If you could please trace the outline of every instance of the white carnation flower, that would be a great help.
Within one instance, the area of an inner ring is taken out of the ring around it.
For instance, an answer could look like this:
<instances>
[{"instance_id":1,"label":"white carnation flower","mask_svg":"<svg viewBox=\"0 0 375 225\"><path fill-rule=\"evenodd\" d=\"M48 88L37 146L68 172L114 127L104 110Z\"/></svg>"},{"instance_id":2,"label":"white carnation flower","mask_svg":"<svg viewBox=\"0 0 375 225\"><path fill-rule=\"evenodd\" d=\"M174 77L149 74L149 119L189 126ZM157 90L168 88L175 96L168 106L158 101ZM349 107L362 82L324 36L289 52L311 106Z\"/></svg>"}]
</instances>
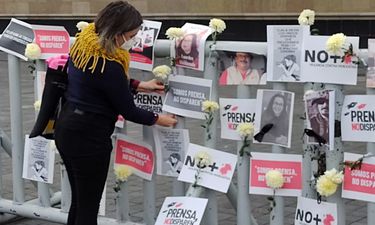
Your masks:
<instances>
[{"instance_id":1,"label":"white carnation flower","mask_svg":"<svg viewBox=\"0 0 375 225\"><path fill-rule=\"evenodd\" d=\"M90 23L83 21L81 21L77 23L76 26L79 31L81 31L86 28L89 24Z\"/></svg>"},{"instance_id":2,"label":"white carnation flower","mask_svg":"<svg viewBox=\"0 0 375 225\"><path fill-rule=\"evenodd\" d=\"M242 123L238 125L237 130L239 133L241 137L248 137L253 135L254 131L254 127L253 123Z\"/></svg>"},{"instance_id":3,"label":"white carnation flower","mask_svg":"<svg viewBox=\"0 0 375 225\"><path fill-rule=\"evenodd\" d=\"M280 171L276 170L269 170L265 175L266 181L266 185L271 188L275 189L280 188L283 186L284 182L283 174Z\"/></svg>"},{"instance_id":4,"label":"white carnation flower","mask_svg":"<svg viewBox=\"0 0 375 225\"><path fill-rule=\"evenodd\" d=\"M202 102L202 111L207 112L213 112L219 109L219 104L217 102L213 101L206 100Z\"/></svg>"},{"instance_id":5,"label":"white carnation flower","mask_svg":"<svg viewBox=\"0 0 375 225\"><path fill-rule=\"evenodd\" d=\"M39 111L41 107L41 100L38 100L34 102L34 107L35 111Z\"/></svg>"},{"instance_id":6,"label":"white carnation flower","mask_svg":"<svg viewBox=\"0 0 375 225\"><path fill-rule=\"evenodd\" d=\"M332 52L330 53L336 54L336 55L341 53L344 47L344 45L346 41L346 36L342 33L337 33L328 38L327 42L326 43L326 47L327 51Z\"/></svg>"},{"instance_id":7,"label":"white carnation flower","mask_svg":"<svg viewBox=\"0 0 375 225\"><path fill-rule=\"evenodd\" d=\"M194 157L197 163L197 166L198 164L200 168L201 167L207 166L211 164L211 156L205 151L200 151L196 153Z\"/></svg>"},{"instance_id":8,"label":"white carnation flower","mask_svg":"<svg viewBox=\"0 0 375 225\"><path fill-rule=\"evenodd\" d=\"M41 49L38 44L34 43L29 43L26 45L25 54L25 55L28 59L35 60L39 59L41 56Z\"/></svg>"},{"instance_id":9,"label":"white carnation flower","mask_svg":"<svg viewBox=\"0 0 375 225\"><path fill-rule=\"evenodd\" d=\"M306 10L303 10L300 14L298 18L298 21L300 25L313 25L315 20L315 13L314 11L309 9L304 9Z\"/></svg>"},{"instance_id":10,"label":"white carnation flower","mask_svg":"<svg viewBox=\"0 0 375 225\"><path fill-rule=\"evenodd\" d=\"M183 37L185 33L181 28L173 27L169 28L168 28L166 32L166 36L171 40L174 39L178 39Z\"/></svg>"},{"instance_id":11,"label":"white carnation flower","mask_svg":"<svg viewBox=\"0 0 375 225\"><path fill-rule=\"evenodd\" d=\"M153 69L153 71L152 71L155 76L158 80L163 81L167 79L170 74L171 74L172 70L169 66L165 65L160 65L162 66L158 66Z\"/></svg>"},{"instance_id":12,"label":"white carnation flower","mask_svg":"<svg viewBox=\"0 0 375 225\"><path fill-rule=\"evenodd\" d=\"M214 31L220 33L221 33L226 29L226 25L224 21L220 19L214 18L212 19L211 19L209 23L209 27Z\"/></svg>"}]
</instances>

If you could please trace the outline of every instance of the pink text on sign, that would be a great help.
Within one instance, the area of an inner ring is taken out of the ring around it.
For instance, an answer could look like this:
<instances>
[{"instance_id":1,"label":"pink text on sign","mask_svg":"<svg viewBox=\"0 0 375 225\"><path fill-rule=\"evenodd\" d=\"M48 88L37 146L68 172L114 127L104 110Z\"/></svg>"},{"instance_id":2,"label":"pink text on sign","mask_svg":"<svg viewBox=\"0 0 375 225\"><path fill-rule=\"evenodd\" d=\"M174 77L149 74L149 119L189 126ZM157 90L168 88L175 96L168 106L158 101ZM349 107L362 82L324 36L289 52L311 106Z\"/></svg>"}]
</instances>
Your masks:
<instances>
[{"instance_id":1,"label":"pink text on sign","mask_svg":"<svg viewBox=\"0 0 375 225\"><path fill-rule=\"evenodd\" d=\"M347 167L345 167L343 189L348 191L363 192L361 193L375 194L375 165L371 164L363 163L362 162L361 169L357 169L351 170Z\"/></svg>"},{"instance_id":2,"label":"pink text on sign","mask_svg":"<svg viewBox=\"0 0 375 225\"><path fill-rule=\"evenodd\" d=\"M251 163L250 186L255 187L267 187L266 183L265 174L270 170L274 170L274 169L278 170L282 173L284 178L284 182L283 189L302 189L302 185L301 162L289 162L277 161L261 160L251 159Z\"/></svg>"},{"instance_id":3,"label":"pink text on sign","mask_svg":"<svg viewBox=\"0 0 375 225\"><path fill-rule=\"evenodd\" d=\"M116 154L115 163L117 164L121 164L130 166L143 172L148 174L152 173L153 169L153 163L154 161L152 151L142 146L128 142L124 140L117 140L116 145Z\"/></svg>"}]
</instances>

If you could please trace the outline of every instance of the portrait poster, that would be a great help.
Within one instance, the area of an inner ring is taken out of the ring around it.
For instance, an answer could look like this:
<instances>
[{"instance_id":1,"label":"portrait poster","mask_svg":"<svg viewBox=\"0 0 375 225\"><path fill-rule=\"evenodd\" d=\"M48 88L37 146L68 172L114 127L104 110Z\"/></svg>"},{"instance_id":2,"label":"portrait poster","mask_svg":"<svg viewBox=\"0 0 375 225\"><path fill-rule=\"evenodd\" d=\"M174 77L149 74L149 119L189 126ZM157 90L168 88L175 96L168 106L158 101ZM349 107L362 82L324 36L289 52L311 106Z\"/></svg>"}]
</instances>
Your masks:
<instances>
[{"instance_id":1,"label":"portrait poster","mask_svg":"<svg viewBox=\"0 0 375 225\"><path fill-rule=\"evenodd\" d=\"M157 127L153 127L153 133L155 144L157 174L167 176L178 177L181 171L183 165L183 161L185 157L188 147L190 141L189 138L189 133L188 129L176 129Z\"/></svg>"},{"instance_id":2,"label":"portrait poster","mask_svg":"<svg viewBox=\"0 0 375 225\"><path fill-rule=\"evenodd\" d=\"M375 88L375 39L368 39L368 55L367 66L366 85L367 88Z\"/></svg>"},{"instance_id":3,"label":"portrait poster","mask_svg":"<svg viewBox=\"0 0 375 225\"><path fill-rule=\"evenodd\" d=\"M219 73L220 71L219 85L265 85L267 80L266 65L266 53L262 52L258 52L254 49L251 51L243 48L243 47L233 48L229 50L223 50L217 51L219 55Z\"/></svg>"},{"instance_id":4,"label":"portrait poster","mask_svg":"<svg viewBox=\"0 0 375 225\"><path fill-rule=\"evenodd\" d=\"M201 186L218 191L223 193L227 192L235 170L236 166L237 159L237 155L232 154L225 152L194 144L190 143L188 149L187 153L184 160L184 164L181 172L177 180L192 183L197 183L197 185ZM201 166L199 167L196 159L195 158L197 155L203 153L209 157L209 161L208 165Z\"/></svg>"},{"instance_id":5,"label":"portrait poster","mask_svg":"<svg viewBox=\"0 0 375 225\"><path fill-rule=\"evenodd\" d=\"M212 80L178 75L169 76L169 89L166 95L162 109L167 112L186 117L198 119L205 119L205 114L202 110L202 102L206 100L210 100L212 84Z\"/></svg>"},{"instance_id":6,"label":"portrait poster","mask_svg":"<svg viewBox=\"0 0 375 225\"><path fill-rule=\"evenodd\" d=\"M261 142L253 139L253 143L257 143L277 145L290 148L291 142L293 110L294 106L294 93L286 91L274 90L263 90L259 89L257 93L256 111L254 129L254 134L258 134L266 126L272 125L271 129L263 135Z\"/></svg>"},{"instance_id":7,"label":"portrait poster","mask_svg":"<svg viewBox=\"0 0 375 225\"><path fill-rule=\"evenodd\" d=\"M361 167L351 170L349 166L345 166L344 171L344 180L342 186L342 197L345 198L353 199L371 202L375 202L375 157L365 157L362 162ZM363 157L363 155L350 153L344 153L344 162L353 162Z\"/></svg>"},{"instance_id":8,"label":"portrait poster","mask_svg":"<svg viewBox=\"0 0 375 225\"><path fill-rule=\"evenodd\" d=\"M192 197L166 197L161 207L160 211L156 220L155 225L163 225L180 224L199 225L203 217L208 201L208 199Z\"/></svg>"},{"instance_id":9,"label":"portrait poster","mask_svg":"<svg viewBox=\"0 0 375 225\"><path fill-rule=\"evenodd\" d=\"M157 21L143 20L143 24L141 25L140 29L135 37L136 42L133 47L129 50L131 57L130 67L132 68L139 69L147 71L152 71L154 62L154 49L155 43L159 33L162 23Z\"/></svg>"},{"instance_id":10,"label":"portrait poster","mask_svg":"<svg viewBox=\"0 0 375 225\"><path fill-rule=\"evenodd\" d=\"M184 32L184 37L176 41L175 46L176 66L181 67L202 71L204 70L205 48L205 44L207 37L211 34L212 30L208 26L197 24L189 23L185 23L181 28Z\"/></svg>"},{"instance_id":11,"label":"portrait poster","mask_svg":"<svg viewBox=\"0 0 375 225\"><path fill-rule=\"evenodd\" d=\"M357 83L358 65L352 62L346 63L342 62L342 58L343 54L337 56L330 53L326 51L326 43L329 37L330 36L323 36L313 35L308 37L304 43L303 54L304 52L303 59L304 59L302 67L303 67L302 72L303 76L302 79L304 82L308 82L329 83L333 84L356 85ZM358 53L359 49L359 37L352 37L346 36L345 48L348 48L350 42L353 46L353 51Z\"/></svg>"},{"instance_id":12,"label":"portrait poster","mask_svg":"<svg viewBox=\"0 0 375 225\"><path fill-rule=\"evenodd\" d=\"M160 114L161 112L162 114L162 110L164 98L166 96L156 93L152 93L138 92L138 93L134 95L134 102L137 107L149 111Z\"/></svg>"},{"instance_id":13,"label":"portrait poster","mask_svg":"<svg viewBox=\"0 0 375 225\"><path fill-rule=\"evenodd\" d=\"M144 142L134 140L127 136L121 134L117 134L115 145L115 158L114 165L126 165L132 167L134 174L146 180L151 180L154 168L154 155L152 149L150 145Z\"/></svg>"},{"instance_id":14,"label":"portrait poster","mask_svg":"<svg viewBox=\"0 0 375 225\"><path fill-rule=\"evenodd\" d=\"M325 90L323 91L311 91L307 92L304 96L306 117L306 124L307 128L312 130L326 141L325 145L329 147L330 150L333 150L334 140L335 107L335 95L334 91ZM317 144L319 143L317 139L311 136L307 136L307 143L312 144Z\"/></svg>"},{"instance_id":15,"label":"portrait poster","mask_svg":"<svg viewBox=\"0 0 375 225\"><path fill-rule=\"evenodd\" d=\"M310 26L290 25L267 25L267 67L268 75L267 77L268 81L287 82L301 82L302 69L301 66L302 62L304 59L302 55L303 51L303 42L310 33Z\"/></svg>"},{"instance_id":16,"label":"portrait poster","mask_svg":"<svg viewBox=\"0 0 375 225\"><path fill-rule=\"evenodd\" d=\"M256 99L242 99L224 98L220 98L219 101L220 110L221 132L221 138L225 139L236 140L242 140L240 135L237 130L237 126L242 123L254 123L256 107Z\"/></svg>"},{"instance_id":17,"label":"portrait poster","mask_svg":"<svg viewBox=\"0 0 375 225\"><path fill-rule=\"evenodd\" d=\"M283 176L284 180L284 185L280 188L275 190L275 196L300 196L302 188L302 156L293 154L285 154L267 153L251 152L252 156L250 159L250 175L249 192L250 194L273 195L273 189L267 186L265 176L268 171L273 170L277 170L281 172Z\"/></svg>"},{"instance_id":18,"label":"portrait poster","mask_svg":"<svg viewBox=\"0 0 375 225\"><path fill-rule=\"evenodd\" d=\"M26 61L28 60L25 54L26 45L33 42L34 38L34 33L31 25L23 21L12 18L10 22L3 32L0 38L0 50L20 58Z\"/></svg>"},{"instance_id":19,"label":"portrait poster","mask_svg":"<svg viewBox=\"0 0 375 225\"><path fill-rule=\"evenodd\" d=\"M375 110L374 95L347 95L344 99L341 117L341 132L343 141L352 141L371 142L375 142Z\"/></svg>"},{"instance_id":20,"label":"portrait poster","mask_svg":"<svg viewBox=\"0 0 375 225\"><path fill-rule=\"evenodd\" d=\"M294 225L338 225L337 207L337 203L332 203L321 201L319 204L316 199L312 199L303 197L298 197Z\"/></svg>"},{"instance_id":21,"label":"portrait poster","mask_svg":"<svg viewBox=\"0 0 375 225\"><path fill-rule=\"evenodd\" d=\"M58 55L65 54L69 54L70 44L70 36L66 29L62 26L39 25L32 25L34 33L34 42L40 47L41 51L41 59L46 59Z\"/></svg>"},{"instance_id":22,"label":"portrait poster","mask_svg":"<svg viewBox=\"0 0 375 225\"><path fill-rule=\"evenodd\" d=\"M23 170L22 177L26 179L32 180L40 182L52 184L53 182L54 169L55 157L55 152L56 151L52 150L51 140L47 139L43 137L39 136L33 138L29 138L29 135L25 135L25 140L24 153Z\"/></svg>"}]
</instances>

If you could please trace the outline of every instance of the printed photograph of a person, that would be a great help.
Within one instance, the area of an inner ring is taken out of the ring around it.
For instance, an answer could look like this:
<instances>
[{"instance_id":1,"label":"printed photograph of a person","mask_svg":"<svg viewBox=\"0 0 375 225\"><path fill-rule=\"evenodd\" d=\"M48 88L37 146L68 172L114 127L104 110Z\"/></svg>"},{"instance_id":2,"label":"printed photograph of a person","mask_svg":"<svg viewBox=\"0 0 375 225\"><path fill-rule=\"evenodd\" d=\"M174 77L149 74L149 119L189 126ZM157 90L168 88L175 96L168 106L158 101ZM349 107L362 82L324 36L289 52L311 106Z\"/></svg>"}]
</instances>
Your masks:
<instances>
[{"instance_id":1,"label":"printed photograph of a person","mask_svg":"<svg viewBox=\"0 0 375 225\"><path fill-rule=\"evenodd\" d=\"M35 180L36 181L47 182L48 180L48 172L45 165L45 162L41 160L36 160L32 166L31 167L31 179Z\"/></svg>"},{"instance_id":2,"label":"printed photograph of a person","mask_svg":"<svg viewBox=\"0 0 375 225\"><path fill-rule=\"evenodd\" d=\"M322 91L320 92L315 92L305 96L307 117L308 121L307 127L314 131L318 135L323 138L328 145L330 143L329 132L330 117L329 116L329 91ZM319 141L313 137L309 137L308 140L309 143L316 143Z\"/></svg>"},{"instance_id":3,"label":"printed photograph of a person","mask_svg":"<svg viewBox=\"0 0 375 225\"><path fill-rule=\"evenodd\" d=\"M300 68L298 64L297 65L297 60L295 55L286 55L282 60L277 66L282 69L282 75L281 73L280 80L283 81L300 81Z\"/></svg>"},{"instance_id":4,"label":"printed photograph of a person","mask_svg":"<svg viewBox=\"0 0 375 225\"><path fill-rule=\"evenodd\" d=\"M181 158L180 154L176 153L171 153L165 162L168 166L167 167L168 169L166 173L164 173L168 176L172 176L177 177L181 171L183 164L181 160Z\"/></svg>"},{"instance_id":5,"label":"printed photograph of a person","mask_svg":"<svg viewBox=\"0 0 375 225\"><path fill-rule=\"evenodd\" d=\"M257 55L247 52L232 52L224 51L220 54L221 64L222 67L227 68L220 74L219 85L253 85L264 84L266 83L265 64L265 56L261 56Z\"/></svg>"},{"instance_id":6,"label":"printed photograph of a person","mask_svg":"<svg viewBox=\"0 0 375 225\"><path fill-rule=\"evenodd\" d=\"M184 36L178 43L177 41L176 56L176 64L188 67L194 68L198 68L199 66L199 56L197 34L193 33L189 33Z\"/></svg>"},{"instance_id":7,"label":"printed photograph of a person","mask_svg":"<svg viewBox=\"0 0 375 225\"><path fill-rule=\"evenodd\" d=\"M257 100L261 101L260 123L259 130L261 130L264 126L268 124L272 124L272 128L267 132L265 133L261 142L262 143L274 144L287 147L290 147L291 132L292 120L292 114L294 98L294 94L290 92L271 90L258 90Z\"/></svg>"}]
</instances>

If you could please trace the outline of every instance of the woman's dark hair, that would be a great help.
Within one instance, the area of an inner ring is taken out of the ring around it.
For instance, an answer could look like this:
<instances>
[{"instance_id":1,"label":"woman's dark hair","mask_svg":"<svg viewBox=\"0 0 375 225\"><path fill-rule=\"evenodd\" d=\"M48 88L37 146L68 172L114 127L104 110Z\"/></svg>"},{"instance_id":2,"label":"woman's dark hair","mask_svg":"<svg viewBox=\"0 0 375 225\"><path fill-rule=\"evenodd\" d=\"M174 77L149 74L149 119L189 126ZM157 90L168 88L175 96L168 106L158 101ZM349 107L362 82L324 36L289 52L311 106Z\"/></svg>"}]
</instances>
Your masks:
<instances>
[{"instance_id":1,"label":"woman's dark hair","mask_svg":"<svg viewBox=\"0 0 375 225\"><path fill-rule=\"evenodd\" d=\"M179 43L176 51L176 55L177 57L182 55L186 55L181 47L183 40L188 36L192 36L192 40L191 51L188 55L194 58L198 57L199 53L198 50L197 39L197 35L194 33L189 33L184 36Z\"/></svg>"},{"instance_id":2,"label":"woman's dark hair","mask_svg":"<svg viewBox=\"0 0 375 225\"><path fill-rule=\"evenodd\" d=\"M103 9L99 12L95 20L95 25L96 33L98 33L99 38L99 42L103 48L105 48L108 53L113 53L116 47L118 47L115 39L117 35L125 33L133 30L139 27L143 22L140 12L126 1L115 1L110 3Z\"/></svg>"},{"instance_id":3,"label":"woman's dark hair","mask_svg":"<svg viewBox=\"0 0 375 225\"><path fill-rule=\"evenodd\" d=\"M273 109L273 104L276 98L280 98L283 99L283 108L281 113L279 117L279 118L284 119L286 119L287 112L286 111L286 100L285 96L279 93L271 97L271 98L269 102L265 111L263 112L262 117L264 116L265 120L266 121L270 120L275 119L275 115Z\"/></svg>"}]
</instances>

